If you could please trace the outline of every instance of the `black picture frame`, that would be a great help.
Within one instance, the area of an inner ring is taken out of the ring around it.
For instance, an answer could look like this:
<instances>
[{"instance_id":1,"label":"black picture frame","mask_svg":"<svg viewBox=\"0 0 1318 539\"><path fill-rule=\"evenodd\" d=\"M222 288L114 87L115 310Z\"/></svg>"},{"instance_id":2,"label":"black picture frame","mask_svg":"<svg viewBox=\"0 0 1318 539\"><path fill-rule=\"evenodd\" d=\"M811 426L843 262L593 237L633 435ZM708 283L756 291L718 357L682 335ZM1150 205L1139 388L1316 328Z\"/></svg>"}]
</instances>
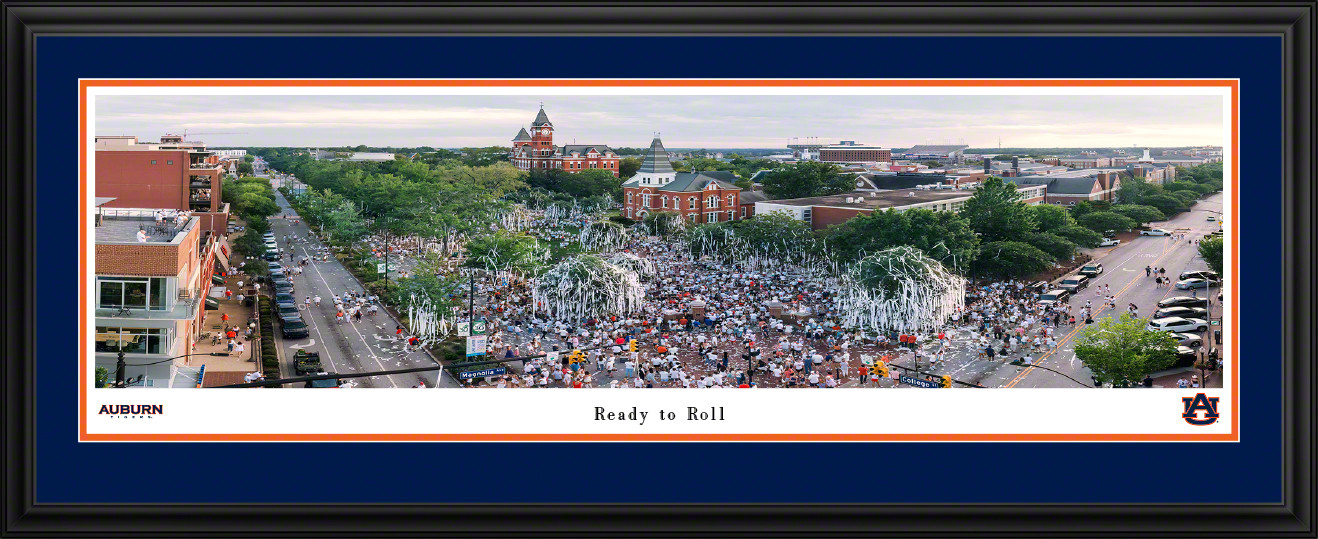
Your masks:
<instances>
[{"instance_id":1,"label":"black picture frame","mask_svg":"<svg viewBox=\"0 0 1318 539\"><path fill-rule=\"evenodd\" d=\"M1312 323L1313 35L1314 2L1247 4L1024 3L845 5L736 5L711 3L618 5L614 3L496 5L392 2L389 6L322 2L313 9L291 3L256 2L227 5L151 2L113 2L75 6L71 3L9 1L4 4L3 107L4 226L4 309L0 310L5 345L3 415L5 456L3 533L7 536L127 535L146 536L225 535L256 531L293 535L417 535L552 534L569 536L700 534L775 536L788 535L994 535L1003 536L1128 535L1227 536L1314 536L1313 417ZM304 35L315 34L508 35L513 34L680 35L693 34L813 35L1095 35L1274 35L1284 39L1285 224L1291 237L1284 255L1285 312L1292 327L1285 334L1284 503L1251 505L614 505L192 505L38 504L34 502L34 369L35 304L34 206L34 41L36 36L70 34L125 35Z\"/></svg>"}]
</instances>

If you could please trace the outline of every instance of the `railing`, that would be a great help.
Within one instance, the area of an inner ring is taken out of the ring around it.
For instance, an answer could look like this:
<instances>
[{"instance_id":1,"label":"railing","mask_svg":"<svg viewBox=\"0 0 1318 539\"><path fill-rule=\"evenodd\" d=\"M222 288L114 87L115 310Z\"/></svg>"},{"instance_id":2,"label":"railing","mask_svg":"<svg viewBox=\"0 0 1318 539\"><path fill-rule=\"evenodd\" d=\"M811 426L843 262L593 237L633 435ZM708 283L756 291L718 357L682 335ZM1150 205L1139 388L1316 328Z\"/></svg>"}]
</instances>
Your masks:
<instances>
[{"instance_id":1,"label":"railing","mask_svg":"<svg viewBox=\"0 0 1318 539\"><path fill-rule=\"evenodd\" d=\"M191 169L214 169L222 167L220 164L202 163L193 163L189 165Z\"/></svg>"}]
</instances>

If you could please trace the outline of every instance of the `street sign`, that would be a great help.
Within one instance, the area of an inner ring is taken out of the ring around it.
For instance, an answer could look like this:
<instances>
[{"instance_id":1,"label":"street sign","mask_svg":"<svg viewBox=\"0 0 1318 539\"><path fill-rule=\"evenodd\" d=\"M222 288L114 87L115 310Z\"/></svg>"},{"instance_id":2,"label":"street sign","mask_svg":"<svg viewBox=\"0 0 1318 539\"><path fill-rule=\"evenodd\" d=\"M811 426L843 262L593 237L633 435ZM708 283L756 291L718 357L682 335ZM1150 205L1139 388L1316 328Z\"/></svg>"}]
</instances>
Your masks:
<instances>
[{"instance_id":1,"label":"street sign","mask_svg":"<svg viewBox=\"0 0 1318 539\"><path fill-rule=\"evenodd\" d=\"M487 351L487 337L483 335L469 336L466 342L466 356L470 357L473 356L484 355Z\"/></svg>"},{"instance_id":2,"label":"street sign","mask_svg":"<svg viewBox=\"0 0 1318 539\"><path fill-rule=\"evenodd\" d=\"M1220 325L1221 322L1218 320L1214 320L1210 321L1210 324L1216 326L1216 325Z\"/></svg>"},{"instance_id":3,"label":"street sign","mask_svg":"<svg viewBox=\"0 0 1318 539\"><path fill-rule=\"evenodd\" d=\"M459 373L460 379L470 379L491 376L497 376L506 374L506 367L496 367L498 368L493 368L471 371L466 371Z\"/></svg>"},{"instance_id":4,"label":"street sign","mask_svg":"<svg viewBox=\"0 0 1318 539\"><path fill-rule=\"evenodd\" d=\"M473 321L471 327L472 334L477 335L482 335L486 333L487 322L483 320Z\"/></svg>"},{"instance_id":5,"label":"street sign","mask_svg":"<svg viewBox=\"0 0 1318 539\"><path fill-rule=\"evenodd\" d=\"M900 378L900 382L910 385L925 388L941 388L938 382L921 379L903 375Z\"/></svg>"},{"instance_id":6,"label":"street sign","mask_svg":"<svg viewBox=\"0 0 1318 539\"><path fill-rule=\"evenodd\" d=\"M559 360L559 352L555 351L545 352L545 359L548 364L557 364Z\"/></svg>"},{"instance_id":7,"label":"street sign","mask_svg":"<svg viewBox=\"0 0 1318 539\"><path fill-rule=\"evenodd\" d=\"M377 273L381 274L386 273L386 264L384 263L378 263L377 266Z\"/></svg>"},{"instance_id":8,"label":"street sign","mask_svg":"<svg viewBox=\"0 0 1318 539\"><path fill-rule=\"evenodd\" d=\"M470 322L457 322L457 335L460 337L467 337L471 335L470 328Z\"/></svg>"}]
</instances>

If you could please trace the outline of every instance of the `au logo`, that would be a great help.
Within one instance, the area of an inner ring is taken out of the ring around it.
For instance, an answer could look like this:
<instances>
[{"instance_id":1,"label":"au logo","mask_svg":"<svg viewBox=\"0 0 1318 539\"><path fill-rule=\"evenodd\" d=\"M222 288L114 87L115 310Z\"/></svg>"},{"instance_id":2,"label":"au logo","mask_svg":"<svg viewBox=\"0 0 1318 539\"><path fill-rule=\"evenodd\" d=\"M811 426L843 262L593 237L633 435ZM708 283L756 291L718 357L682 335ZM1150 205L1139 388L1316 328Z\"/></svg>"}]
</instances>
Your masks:
<instances>
[{"instance_id":1,"label":"au logo","mask_svg":"<svg viewBox=\"0 0 1318 539\"><path fill-rule=\"evenodd\" d=\"M1199 393L1192 397L1182 397L1184 408L1182 416L1187 423L1198 426L1206 426L1215 423L1219 418L1218 408L1219 398L1215 397L1209 398L1203 393ZM1203 418L1199 417L1199 412L1203 412Z\"/></svg>"}]
</instances>

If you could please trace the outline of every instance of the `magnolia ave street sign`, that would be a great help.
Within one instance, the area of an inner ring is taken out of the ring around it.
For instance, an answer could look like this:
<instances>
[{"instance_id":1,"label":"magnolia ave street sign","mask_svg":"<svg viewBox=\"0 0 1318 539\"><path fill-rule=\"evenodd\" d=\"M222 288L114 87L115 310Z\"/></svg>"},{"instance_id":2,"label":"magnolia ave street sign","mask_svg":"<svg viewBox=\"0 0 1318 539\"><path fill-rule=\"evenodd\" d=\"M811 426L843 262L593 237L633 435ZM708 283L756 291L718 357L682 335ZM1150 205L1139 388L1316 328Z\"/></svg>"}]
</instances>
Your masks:
<instances>
[{"instance_id":1,"label":"magnolia ave street sign","mask_svg":"<svg viewBox=\"0 0 1318 539\"><path fill-rule=\"evenodd\" d=\"M468 357L482 355L486 354L487 348L487 337L483 335L475 335L467 338L466 354Z\"/></svg>"},{"instance_id":2,"label":"magnolia ave street sign","mask_svg":"<svg viewBox=\"0 0 1318 539\"><path fill-rule=\"evenodd\" d=\"M506 367L499 367L497 368L493 368L471 371L466 371L459 373L459 379L470 379L491 376L497 376L506 374Z\"/></svg>"}]
</instances>

